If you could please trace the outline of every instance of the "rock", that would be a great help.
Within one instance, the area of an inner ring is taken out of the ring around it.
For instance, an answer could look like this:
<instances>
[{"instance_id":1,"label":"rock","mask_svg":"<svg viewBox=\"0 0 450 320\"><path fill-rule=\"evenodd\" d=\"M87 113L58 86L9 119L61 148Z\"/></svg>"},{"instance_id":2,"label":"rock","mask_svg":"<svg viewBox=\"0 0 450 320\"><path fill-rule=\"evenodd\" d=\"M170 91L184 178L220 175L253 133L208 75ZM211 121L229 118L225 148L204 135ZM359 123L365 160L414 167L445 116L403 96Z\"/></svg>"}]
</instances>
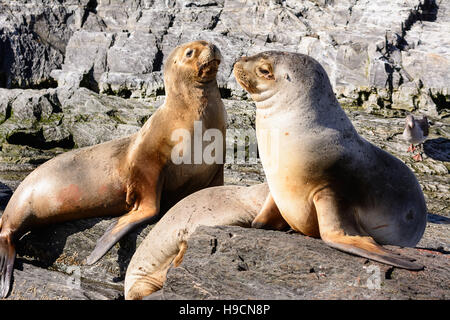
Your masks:
<instances>
[{"instance_id":1,"label":"rock","mask_svg":"<svg viewBox=\"0 0 450 320\"><path fill-rule=\"evenodd\" d=\"M136 249L149 231L153 226L141 227L125 236L99 261L92 266L84 265L84 261L94 248L97 241L113 221L109 219L93 218L63 223L35 230L23 236L16 246L17 254L19 263L14 271L14 286L9 299L17 299L34 288L45 287L34 296L24 295L29 299L43 299L47 296L51 299L67 298L72 299L118 299L123 297L123 281L128 263ZM49 285L43 286L49 278L54 278ZM25 272L19 272L22 264ZM61 283L62 287L56 288L57 283Z\"/></svg>"},{"instance_id":2,"label":"rock","mask_svg":"<svg viewBox=\"0 0 450 320\"><path fill-rule=\"evenodd\" d=\"M66 49L65 62L63 66L63 71L70 71L67 78L64 73L51 73L62 85L76 88L82 86L98 92L98 82L102 73L106 70L107 64L107 56L108 50L112 45L114 41L114 35L109 33L101 32L97 32L77 31L70 39ZM72 82L67 79L81 79L80 83ZM81 76L76 77L72 76L77 73Z\"/></svg>"},{"instance_id":3,"label":"rock","mask_svg":"<svg viewBox=\"0 0 450 320\"><path fill-rule=\"evenodd\" d=\"M0 145L3 144L0 154L1 161L8 163L28 163L37 161L29 159L29 152L35 151L35 158L48 159L65 150L80 147L88 146L136 133L156 108L144 101L128 100L113 96L100 95L84 88L69 90L59 88L57 89L27 90L17 89L12 90L0 89L1 104L0 109L4 111L4 115L0 122Z\"/></svg>"},{"instance_id":4,"label":"rock","mask_svg":"<svg viewBox=\"0 0 450 320\"><path fill-rule=\"evenodd\" d=\"M79 269L75 267L71 269L73 275L64 274L59 272L47 270L28 264L20 260L15 263L16 268L14 271L15 278L21 280L14 282L8 299L13 300L92 300L105 300L116 299L120 297L121 292L107 287L102 288L94 283L84 282L78 278Z\"/></svg>"},{"instance_id":5,"label":"rock","mask_svg":"<svg viewBox=\"0 0 450 320\"><path fill-rule=\"evenodd\" d=\"M66 45L75 29L80 26L82 18L89 9L89 0L67 1L63 4L59 1L50 0L20 1L7 1L1 0L0 6L0 87L13 88L45 88L57 86L55 82L50 76L51 70L60 68L64 58Z\"/></svg>"},{"instance_id":6,"label":"rock","mask_svg":"<svg viewBox=\"0 0 450 320\"><path fill-rule=\"evenodd\" d=\"M440 118L448 116L450 98L446 80L450 69L448 54L450 47L446 34L449 24L449 2L430 0L360 1L251 1L239 2L228 0L199 2L173 1L159 2L128 0L117 2L80 0L61 3L55 0L29 0L26 6L21 6L18 1L1 1L0 48L3 58L0 70L0 86L30 88L56 86L70 88L86 87L98 92L127 97L148 97L163 93L162 65L169 52L178 44L201 38L215 43L221 50L224 57L218 78L219 85L228 96L247 97L232 76L232 65L238 57L266 50L289 50L311 55L324 66L341 101L371 110L391 108L406 111L419 111L431 117ZM367 92L371 92L370 105L360 98ZM395 115L397 111L385 111Z\"/></svg>"},{"instance_id":7,"label":"rock","mask_svg":"<svg viewBox=\"0 0 450 320\"><path fill-rule=\"evenodd\" d=\"M291 233L234 227L212 227L200 226L188 241L188 249L180 265L169 269L166 281L161 291L156 293L157 299L232 299L243 300L266 299L403 299L448 299L450 295L450 266L447 255L447 251L443 253L438 250L422 250L389 246L394 251L413 258L427 267L422 271L416 272L395 268L338 251L325 245L322 240Z\"/></svg>"}]
</instances>

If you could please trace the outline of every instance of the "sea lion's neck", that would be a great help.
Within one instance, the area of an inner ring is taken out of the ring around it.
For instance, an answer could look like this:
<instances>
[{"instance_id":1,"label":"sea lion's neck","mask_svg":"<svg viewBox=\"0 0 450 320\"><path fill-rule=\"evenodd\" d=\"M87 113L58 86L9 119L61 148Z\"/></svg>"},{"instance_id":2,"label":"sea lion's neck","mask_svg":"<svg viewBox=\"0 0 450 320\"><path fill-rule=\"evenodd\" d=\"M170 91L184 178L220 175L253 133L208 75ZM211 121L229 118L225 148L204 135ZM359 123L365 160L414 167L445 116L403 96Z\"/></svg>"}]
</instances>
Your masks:
<instances>
[{"instance_id":1,"label":"sea lion's neck","mask_svg":"<svg viewBox=\"0 0 450 320\"><path fill-rule=\"evenodd\" d=\"M208 105L208 101L215 101L220 98L220 93L215 80L204 83L196 82L187 84L182 83L172 87L168 88L164 105L167 107L180 112L188 112L197 111L201 114Z\"/></svg>"},{"instance_id":2,"label":"sea lion's neck","mask_svg":"<svg viewBox=\"0 0 450 320\"><path fill-rule=\"evenodd\" d=\"M352 124L334 96L312 96L311 93L295 92L291 93L281 90L263 100L256 101L257 111L256 113L258 122L270 121L270 118L281 116L296 119L296 125L308 128L314 125L315 128L333 128L338 130L347 132L352 131L356 132Z\"/></svg>"}]
</instances>

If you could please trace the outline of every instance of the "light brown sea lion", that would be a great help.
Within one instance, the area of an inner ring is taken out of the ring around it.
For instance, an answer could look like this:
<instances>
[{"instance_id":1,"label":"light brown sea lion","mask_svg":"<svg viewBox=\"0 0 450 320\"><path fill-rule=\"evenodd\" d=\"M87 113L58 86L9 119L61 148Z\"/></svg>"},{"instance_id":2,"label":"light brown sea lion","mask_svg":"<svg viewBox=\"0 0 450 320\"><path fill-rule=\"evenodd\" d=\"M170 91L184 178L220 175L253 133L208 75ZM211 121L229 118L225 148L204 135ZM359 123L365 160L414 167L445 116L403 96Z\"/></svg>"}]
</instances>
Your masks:
<instances>
[{"instance_id":1,"label":"light brown sea lion","mask_svg":"<svg viewBox=\"0 0 450 320\"><path fill-rule=\"evenodd\" d=\"M427 209L420 185L412 172L403 162L365 140L358 134L335 97L326 72L318 62L312 58L302 54L273 51L242 58L234 64L234 74L239 84L250 93L257 106L256 127L259 152L273 201L291 228L308 236L320 237L329 245L341 250L391 265L416 270L423 267L384 249L380 244L414 247L422 237L426 224ZM280 218L266 209L254 219L253 226L270 226L271 220Z\"/></svg>"},{"instance_id":2,"label":"light brown sea lion","mask_svg":"<svg viewBox=\"0 0 450 320\"><path fill-rule=\"evenodd\" d=\"M220 225L232 225L246 227L250 227L253 220L260 210L269 192L267 184L263 183L251 187L233 186L220 186L201 190L183 199L169 210L165 215L153 228L135 252L128 266L125 278L125 298L138 300L160 289L165 281L167 272L171 265L178 266L181 262L187 247L187 240L199 225L215 226Z\"/></svg>"},{"instance_id":3,"label":"light brown sea lion","mask_svg":"<svg viewBox=\"0 0 450 320\"><path fill-rule=\"evenodd\" d=\"M96 247L87 260L88 265L94 263L129 230L139 224L159 217L164 211L184 197L200 189L223 184L223 169L224 155L220 161L205 163L202 156L195 153L199 150L189 141L172 136L179 129L193 137L195 125L203 131L209 129L218 131L225 138L226 114L217 85L216 76L221 57L218 47L205 41L196 41L181 45L174 49L164 64L165 101L136 134L101 144L64 153L45 163L32 172L19 186L9 202L0 221L0 296L5 297L8 292L15 254L14 243L23 233L38 225L46 225L57 222L83 218L103 216L121 216L98 241ZM176 147L184 152L192 150L195 163L174 164L172 152ZM225 150L225 140L221 146ZM206 148L201 146L200 153Z\"/></svg>"}]
</instances>

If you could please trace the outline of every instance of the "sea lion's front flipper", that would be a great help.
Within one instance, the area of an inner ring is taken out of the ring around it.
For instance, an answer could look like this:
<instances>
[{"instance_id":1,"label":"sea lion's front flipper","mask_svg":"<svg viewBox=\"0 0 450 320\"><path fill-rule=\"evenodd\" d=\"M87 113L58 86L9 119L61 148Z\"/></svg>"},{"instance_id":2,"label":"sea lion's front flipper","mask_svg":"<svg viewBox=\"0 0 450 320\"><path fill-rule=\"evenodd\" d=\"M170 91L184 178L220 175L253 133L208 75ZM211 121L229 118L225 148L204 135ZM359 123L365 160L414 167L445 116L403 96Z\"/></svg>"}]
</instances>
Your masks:
<instances>
[{"instance_id":1,"label":"sea lion's front flipper","mask_svg":"<svg viewBox=\"0 0 450 320\"><path fill-rule=\"evenodd\" d=\"M339 237L330 237L323 239L326 244L339 250L366 258L393 266L410 270L421 270L425 267L423 265L412 262L413 259L401 256L390 251L375 243L375 242L371 237L353 236L341 236Z\"/></svg>"},{"instance_id":2,"label":"sea lion's front flipper","mask_svg":"<svg viewBox=\"0 0 450 320\"><path fill-rule=\"evenodd\" d=\"M11 241L9 235L0 235L0 298L5 298L8 294L10 288L10 284L11 280L14 263L15 257L15 250L14 246Z\"/></svg>"},{"instance_id":3,"label":"sea lion's front flipper","mask_svg":"<svg viewBox=\"0 0 450 320\"><path fill-rule=\"evenodd\" d=\"M128 232L138 226L145 222L149 222L158 215L159 209L154 208L150 208L146 209L144 207L140 207L136 210L133 210L122 216L112 223L103 236L97 241L96 246L91 254L87 257L86 262L87 265L91 265L96 262L118 241Z\"/></svg>"},{"instance_id":4,"label":"sea lion's front flipper","mask_svg":"<svg viewBox=\"0 0 450 320\"><path fill-rule=\"evenodd\" d=\"M269 193L260 211L253 221L251 226L254 228L276 230L283 230L288 228L289 226L282 216L271 194Z\"/></svg>"}]
</instances>

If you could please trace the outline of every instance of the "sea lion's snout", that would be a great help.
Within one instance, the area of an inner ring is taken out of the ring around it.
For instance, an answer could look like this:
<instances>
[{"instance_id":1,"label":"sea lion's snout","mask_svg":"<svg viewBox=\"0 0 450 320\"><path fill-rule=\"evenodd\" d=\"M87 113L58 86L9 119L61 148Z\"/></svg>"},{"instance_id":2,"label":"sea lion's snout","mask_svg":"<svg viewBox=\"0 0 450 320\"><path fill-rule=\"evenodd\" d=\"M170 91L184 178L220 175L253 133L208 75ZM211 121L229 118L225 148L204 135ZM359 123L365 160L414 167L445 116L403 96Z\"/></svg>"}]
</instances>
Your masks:
<instances>
[{"instance_id":1,"label":"sea lion's snout","mask_svg":"<svg viewBox=\"0 0 450 320\"><path fill-rule=\"evenodd\" d=\"M245 62L247 62L243 59L247 57L243 57L237 60L236 60L233 66L233 72L235 76L236 81L246 90L251 93L253 92L253 87L252 87L250 82L250 78L246 71L244 67Z\"/></svg>"},{"instance_id":2,"label":"sea lion's snout","mask_svg":"<svg viewBox=\"0 0 450 320\"><path fill-rule=\"evenodd\" d=\"M204 42L204 47L202 48L198 58L197 65L197 70L198 68L197 75L203 80L210 80L216 76L218 69L222 59L221 53L217 46L212 43Z\"/></svg>"},{"instance_id":3,"label":"sea lion's snout","mask_svg":"<svg viewBox=\"0 0 450 320\"><path fill-rule=\"evenodd\" d=\"M219 65L222 60L222 56L220 51L217 46L213 45L215 44L210 44L211 49L209 49L213 52L214 60L218 60Z\"/></svg>"},{"instance_id":4,"label":"sea lion's snout","mask_svg":"<svg viewBox=\"0 0 450 320\"><path fill-rule=\"evenodd\" d=\"M274 65L270 57L259 54L250 57L244 56L236 60L233 66L233 72L238 83L248 92L253 95L252 97L254 100L261 101L260 99L265 99L270 96L273 95L275 86L273 85L275 78L274 69Z\"/></svg>"}]
</instances>

